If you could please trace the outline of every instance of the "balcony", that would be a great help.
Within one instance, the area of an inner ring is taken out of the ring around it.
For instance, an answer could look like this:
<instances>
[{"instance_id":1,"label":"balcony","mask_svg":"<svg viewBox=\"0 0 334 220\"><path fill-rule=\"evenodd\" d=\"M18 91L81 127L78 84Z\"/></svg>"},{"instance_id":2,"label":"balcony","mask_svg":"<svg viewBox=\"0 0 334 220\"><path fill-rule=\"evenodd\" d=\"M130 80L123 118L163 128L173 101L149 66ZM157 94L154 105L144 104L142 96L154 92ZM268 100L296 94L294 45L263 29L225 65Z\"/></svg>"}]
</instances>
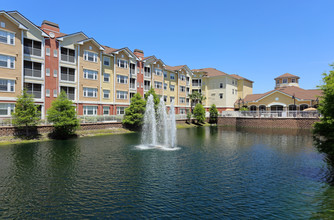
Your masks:
<instances>
[{"instance_id":1,"label":"balcony","mask_svg":"<svg viewBox=\"0 0 334 220\"><path fill-rule=\"evenodd\" d=\"M42 92L40 91L35 91L27 90L27 93L33 96L33 98L37 98L35 99L41 98L41 96Z\"/></svg>"},{"instance_id":2,"label":"balcony","mask_svg":"<svg viewBox=\"0 0 334 220\"><path fill-rule=\"evenodd\" d=\"M144 75L144 77L151 78L151 73L150 72L146 72L145 70Z\"/></svg>"},{"instance_id":3,"label":"balcony","mask_svg":"<svg viewBox=\"0 0 334 220\"><path fill-rule=\"evenodd\" d=\"M134 83L130 83L130 89L135 90L136 88L136 84Z\"/></svg>"},{"instance_id":4,"label":"balcony","mask_svg":"<svg viewBox=\"0 0 334 220\"><path fill-rule=\"evenodd\" d=\"M201 83L192 83L192 86L195 87L200 87L201 85Z\"/></svg>"},{"instance_id":5,"label":"balcony","mask_svg":"<svg viewBox=\"0 0 334 220\"><path fill-rule=\"evenodd\" d=\"M145 92L146 91L150 90L150 85L145 85L144 88Z\"/></svg>"},{"instance_id":6,"label":"balcony","mask_svg":"<svg viewBox=\"0 0 334 220\"><path fill-rule=\"evenodd\" d=\"M74 82L75 80L75 76L70 74L61 74L61 80L64 81Z\"/></svg>"},{"instance_id":7,"label":"balcony","mask_svg":"<svg viewBox=\"0 0 334 220\"><path fill-rule=\"evenodd\" d=\"M34 77L41 78L41 70L37 70L26 68L24 68L24 76Z\"/></svg>"},{"instance_id":8,"label":"balcony","mask_svg":"<svg viewBox=\"0 0 334 220\"><path fill-rule=\"evenodd\" d=\"M70 100L75 100L75 94L73 93L67 93L67 98Z\"/></svg>"},{"instance_id":9,"label":"balcony","mask_svg":"<svg viewBox=\"0 0 334 220\"><path fill-rule=\"evenodd\" d=\"M41 49L29 47L28 46L24 46L24 54L37 56L41 57Z\"/></svg>"},{"instance_id":10,"label":"balcony","mask_svg":"<svg viewBox=\"0 0 334 220\"><path fill-rule=\"evenodd\" d=\"M61 61L69 62L74 63L75 61L75 57L70 55L62 54L61 55Z\"/></svg>"}]
</instances>

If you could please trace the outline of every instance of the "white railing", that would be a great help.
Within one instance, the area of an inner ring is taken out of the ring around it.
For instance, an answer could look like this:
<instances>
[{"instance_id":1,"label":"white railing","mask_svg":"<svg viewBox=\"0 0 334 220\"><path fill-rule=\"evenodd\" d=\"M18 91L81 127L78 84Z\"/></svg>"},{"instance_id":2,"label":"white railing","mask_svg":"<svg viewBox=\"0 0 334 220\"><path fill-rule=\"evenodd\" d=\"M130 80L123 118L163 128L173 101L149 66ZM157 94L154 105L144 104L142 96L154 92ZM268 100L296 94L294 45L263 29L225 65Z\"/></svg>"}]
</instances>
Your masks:
<instances>
[{"instance_id":1,"label":"white railing","mask_svg":"<svg viewBox=\"0 0 334 220\"><path fill-rule=\"evenodd\" d=\"M124 115L101 115L91 116L87 116L81 115L83 116L78 116L80 123L92 123L109 122L122 122L123 116Z\"/></svg>"},{"instance_id":2,"label":"white railing","mask_svg":"<svg viewBox=\"0 0 334 220\"><path fill-rule=\"evenodd\" d=\"M221 114L222 117L240 117L259 118L319 118L321 114L317 111L223 111Z\"/></svg>"}]
</instances>

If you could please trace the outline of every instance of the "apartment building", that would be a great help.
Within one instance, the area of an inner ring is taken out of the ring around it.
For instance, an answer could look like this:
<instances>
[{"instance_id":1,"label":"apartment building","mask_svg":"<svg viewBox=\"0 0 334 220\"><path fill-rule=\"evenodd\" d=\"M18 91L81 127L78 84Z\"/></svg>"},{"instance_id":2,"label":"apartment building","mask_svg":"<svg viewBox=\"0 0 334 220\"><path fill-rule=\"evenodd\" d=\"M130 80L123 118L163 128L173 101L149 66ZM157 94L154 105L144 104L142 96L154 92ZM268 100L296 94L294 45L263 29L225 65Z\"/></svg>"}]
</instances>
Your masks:
<instances>
[{"instance_id":1,"label":"apartment building","mask_svg":"<svg viewBox=\"0 0 334 220\"><path fill-rule=\"evenodd\" d=\"M44 20L40 27L34 24L17 11L0 11L0 117L10 117L15 107L16 97L21 94L24 88L32 95L41 112L41 117L45 118L48 109L61 91L65 91L69 99L73 101L79 115L121 115L125 113L125 108L129 106L131 99L136 92L143 96L150 88L154 88L155 92L163 98L168 108L173 101L177 114L185 114L190 107L190 101L188 95L195 91L201 92L206 96L205 107L209 108L214 102L221 110L228 108L233 108L233 104L237 98L241 98L252 93L252 82L239 76L226 74L212 68L206 68L192 71L187 65L169 66L153 55L144 57L144 51L137 49L133 51L126 47L118 49L102 45L93 38L89 37L84 32L78 32L67 34L61 32L58 24ZM217 82L223 81L223 89ZM224 94L222 100L219 98L221 93Z\"/></svg>"}]
</instances>

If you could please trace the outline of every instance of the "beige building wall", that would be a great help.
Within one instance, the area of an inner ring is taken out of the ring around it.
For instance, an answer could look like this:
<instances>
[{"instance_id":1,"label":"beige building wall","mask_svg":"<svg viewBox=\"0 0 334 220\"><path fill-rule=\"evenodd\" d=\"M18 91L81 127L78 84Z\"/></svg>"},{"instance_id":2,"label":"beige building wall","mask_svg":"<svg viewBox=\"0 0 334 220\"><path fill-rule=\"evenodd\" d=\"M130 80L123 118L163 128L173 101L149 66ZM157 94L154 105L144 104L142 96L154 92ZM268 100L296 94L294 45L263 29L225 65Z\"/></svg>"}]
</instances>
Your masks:
<instances>
[{"instance_id":1,"label":"beige building wall","mask_svg":"<svg viewBox=\"0 0 334 220\"><path fill-rule=\"evenodd\" d=\"M115 102L117 103L128 104L130 101L129 87L130 79L130 62L129 57L127 53L123 51L122 50L119 54L115 55L114 60L115 58ZM118 83L117 80L117 75L121 75L129 77L128 78L128 83L124 84ZM127 92L127 99L117 99L117 91L122 91ZM125 68L118 67L118 59L120 59L124 60L128 62L128 66L129 67Z\"/></svg>"},{"instance_id":2,"label":"beige building wall","mask_svg":"<svg viewBox=\"0 0 334 220\"><path fill-rule=\"evenodd\" d=\"M78 56L79 62L79 89L78 87L79 97L80 101L88 101L95 102L100 101L100 83L101 71L100 54L100 50L93 42L89 41L87 42L86 42L82 45L80 45L79 58ZM84 52L87 51L92 52L97 54L97 62L88 61L84 60ZM84 78L84 69L96 71L98 72L96 80ZM97 89L97 97L84 97L84 89L82 88L92 88Z\"/></svg>"},{"instance_id":3,"label":"beige building wall","mask_svg":"<svg viewBox=\"0 0 334 220\"><path fill-rule=\"evenodd\" d=\"M155 64L150 65L152 66L152 86L154 89L157 95L162 96L164 91L163 90L163 83L164 79L163 72L163 64L159 61ZM162 84L162 88L160 89L155 88L155 81L157 82L161 82ZM162 72L161 76L156 75L155 72L156 69L160 69Z\"/></svg>"},{"instance_id":4,"label":"beige building wall","mask_svg":"<svg viewBox=\"0 0 334 220\"><path fill-rule=\"evenodd\" d=\"M242 99L246 97L247 95L252 94L253 94L253 83L249 81L244 79L240 79L239 81L238 79L238 99L240 98Z\"/></svg>"},{"instance_id":5,"label":"beige building wall","mask_svg":"<svg viewBox=\"0 0 334 220\"><path fill-rule=\"evenodd\" d=\"M105 55L105 53L102 57L102 71L100 72L101 88L102 93L101 94L102 96L101 101L103 102L110 103L114 101L114 72L113 74L114 66L114 58L113 56ZM103 95L103 90L109 90L110 92L109 99L104 98ZM108 66L103 64L104 58L104 57L108 57L110 60L110 65ZM109 78L109 82L104 82L104 73L109 74L110 76Z\"/></svg>"},{"instance_id":6,"label":"beige building wall","mask_svg":"<svg viewBox=\"0 0 334 220\"><path fill-rule=\"evenodd\" d=\"M22 51L23 47L22 40L22 31L18 27L18 26L4 16L0 14L0 21L5 23L5 28L0 28L0 30L10 32L15 34L14 45L7 44L3 43L0 43L0 54L15 57L14 69L8 68L4 68L0 67L0 79L15 80L15 88L14 92L0 92L0 100L6 97L8 99L15 100L17 96L21 94L22 88L22 56Z\"/></svg>"},{"instance_id":7,"label":"beige building wall","mask_svg":"<svg viewBox=\"0 0 334 220\"><path fill-rule=\"evenodd\" d=\"M186 100L187 96L186 91L186 79L187 73L183 68L180 72L179 70L178 77L178 84L177 88L178 92L178 101L177 99L178 106L182 107L186 107L187 105ZM180 99L183 98L184 98L185 103L181 103ZM182 85L185 89L182 93L181 89L181 87ZM181 79L181 76L184 76L184 80Z\"/></svg>"},{"instance_id":8,"label":"beige building wall","mask_svg":"<svg viewBox=\"0 0 334 220\"><path fill-rule=\"evenodd\" d=\"M167 77L168 78L164 79L164 83L168 84L167 85L167 90L164 90L164 96L167 96L167 100L166 105L170 105L171 104L170 99L170 97L174 97L175 101L174 102L176 105L177 101L177 78L178 76L174 71L166 70L167 72ZM174 86L174 91L172 91L170 90L170 86ZM172 79L170 78L171 74L174 74L174 79Z\"/></svg>"},{"instance_id":9,"label":"beige building wall","mask_svg":"<svg viewBox=\"0 0 334 220\"><path fill-rule=\"evenodd\" d=\"M226 76L217 76L215 77L205 77L205 84L206 90L205 88L206 94L205 92L206 98L206 106L209 107L213 104L215 104L217 108L218 107L226 107L226 101L228 98L227 94L226 93L226 86L225 84L226 80ZM223 88L220 88L220 83L223 83ZM221 100L220 95L221 94L223 94L223 98Z\"/></svg>"}]
</instances>

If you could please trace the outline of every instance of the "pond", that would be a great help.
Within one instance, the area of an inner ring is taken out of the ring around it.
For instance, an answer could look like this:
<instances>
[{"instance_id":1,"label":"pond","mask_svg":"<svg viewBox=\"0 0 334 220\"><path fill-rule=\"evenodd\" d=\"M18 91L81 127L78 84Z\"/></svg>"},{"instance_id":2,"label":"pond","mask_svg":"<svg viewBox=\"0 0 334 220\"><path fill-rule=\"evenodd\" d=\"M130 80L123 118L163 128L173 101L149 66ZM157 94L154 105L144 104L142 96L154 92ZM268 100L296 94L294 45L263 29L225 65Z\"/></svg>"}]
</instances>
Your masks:
<instances>
[{"instance_id":1,"label":"pond","mask_svg":"<svg viewBox=\"0 0 334 220\"><path fill-rule=\"evenodd\" d=\"M0 218L37 219L59 218L64 219L92 218L96 219L117 218L129 219L140 218L170 218L275 219L329 218L334 215L334 188L327 183L326 176L329 172L323 156L313 148L312 137L308 131L253 129L237 129L218 127L203 127L177 130L179 150L167 151L159 149L142 150L135 147L140 141L140 135L136 133L93 137L62 141L54 141L28 144L8 145L0 148Z\"/></svg>"}]
</instances>

